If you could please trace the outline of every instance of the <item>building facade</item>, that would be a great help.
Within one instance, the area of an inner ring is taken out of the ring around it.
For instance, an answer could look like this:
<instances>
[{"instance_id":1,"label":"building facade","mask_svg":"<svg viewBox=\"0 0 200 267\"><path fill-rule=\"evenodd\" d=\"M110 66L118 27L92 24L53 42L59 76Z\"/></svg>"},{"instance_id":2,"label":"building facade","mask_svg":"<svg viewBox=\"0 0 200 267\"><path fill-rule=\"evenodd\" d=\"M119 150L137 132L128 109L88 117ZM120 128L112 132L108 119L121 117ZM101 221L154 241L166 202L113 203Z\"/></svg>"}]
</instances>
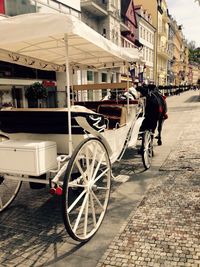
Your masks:
<instances>
[{"instance_id":1,"label":"building facade","mask_svg":"<svg viewBox=\"0 0 200 267\"><path fill-rule=\"evenodd\" d=\"M82 21L95 30L103 36L119 46L129 48L136 48L135 41L137 23L134 6L134 1L132 0L122 1L124 0L94 0L90 1L86 0L81 0ZM111 68L107 68L100 70L102 71L92 70L93 69L87 71L87 77L86 82L89 83L114 82L123 80L127 80L128 70L126 67L112 66ZM88 92L88 99L92 100L96 100L102 98L105 91L99 90L100 91ZM83 74L80 76L85 77Z\"/></svg>"},{"instance_id":2,"label":"building facade","mask_svg":"<svg viewBox=\"0 0 200 267\"><path fill-rule=\"evenodd\" d=\"M168 40L169 28L169 24L168 26L169 20L167 6L165 0L162 0L158 9L158 25L157 32L158 30L157 51L157 83L160 85L165 85L167 84L168 62L170 60L170 56L168 48Z\"/></svg>"},{"instance_id":3,"label":"building facade","mask_svg":"<svg viewBox=\"0 0 200 267\"><path fill-rule=\"evenodd\" d=\"M143 64L144 74L144 82L148 83L153 81L154 79L154 42L156 29L155 28L152 24L152 18L151 14L148 13L146 9L145 11L142 6L136 6L135 8L136 12L138 27L136 33L137 38L139 41L143 46L142 50L144 65Z\"/></svg>"},{"instance_id":4,"label":"building facade","mask_svg":"<svg viewBox=\"0 0 200 267\"><path fill-rule=\"evenodd\" d=\"M200 68L199 64L192 62L194 63L190 63L191 73L191 84L193 85L197 85L197 84L200 79Z\"/></svg>"},{"instance_id":5,"label":"building facade","mask_svg":"<svg viewBox=\"0 0 200 267\"><path fill-rule=\"evenodd\" d=\"M100 34L114 43L119 46L121 45L120 15L121 5L121 0L111 1L112 0L107 1L95 0L89 1L85 0L81 0L80 5L81 3L81 20L89 26ZM119 81L120 68L113 66L109 69L106 68L98 71L93 69L83 70L78 71L76 75L77 75L77 79L81 84L88 83L98 83L115 81ZM78 100L98 100L102 98L106 92L99 90L91 91L78 92Z\"/></svg>"},{"instance_id":6,"label":"building facade","mask_svg":"<svg viewBox=\"0 0 200 267\"><path fill-rule=\"evenodd\" d=\"M4 16L13 16L21 14L37 12L46 13L51 12L70 14L79 18L90 27L117 45L123 47L132 48L139 47L143 56L143 60L139 62L133 62L135 79L136 77L142 82L148 82L152 81L159 85L178 85L190 83L192 67L188 66L188 49L183 36L181 27L168 13L167 5L165 0L153 0L149 1L143 0L77 0L75 1L65 0L0 0L0 13ZM46 106L64 106L65 102L64 98L65 92L65 74L40 70L0 61L0 85L1 95L6 95L0 98L0 106L9 104L14 97L13 101L17 107L28 106L24 94L26 87L36 81L51 81L46 83L49 92ZM120 67L115 65L98 71L90 68L86 70L79 69L73 71L71 76L74 84L113 82L127 80L128 71L126 67ZM78 92L77 100L98 100L102 98L106 92L98 91Z\"/></svg>"}]
</instances>

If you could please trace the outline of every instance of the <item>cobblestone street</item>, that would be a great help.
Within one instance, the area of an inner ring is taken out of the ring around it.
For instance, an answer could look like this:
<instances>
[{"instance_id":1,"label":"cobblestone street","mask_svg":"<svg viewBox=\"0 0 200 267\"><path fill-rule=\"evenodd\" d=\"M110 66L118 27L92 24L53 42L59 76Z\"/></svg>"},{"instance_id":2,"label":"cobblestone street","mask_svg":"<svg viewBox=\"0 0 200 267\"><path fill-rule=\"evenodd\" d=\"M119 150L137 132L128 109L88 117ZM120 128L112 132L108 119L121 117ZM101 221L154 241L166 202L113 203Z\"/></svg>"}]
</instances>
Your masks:
<instances>
[{"instance_id":1,"label":"cobblestone street","mask_svg":"<svg viewBox=\"0 0 200 267\"><path fill-rule=\"evenodd\" d=\"M190 163L189 163L185 170L179 170L171 172L165 172L165 178L155 182L151 187L146 195L134 213L130 215L128 223L122 228L121 232L113 241L99 263L97 267L122 266L195 266L200 266L200 209L199 205L200 191L200 171Z\"/></svg>"},{"instance_id":2,"label":"cobblestone street","mask_svg":"<svg viewBox=\"0 0 200 267\"><path fill-rule=\"evenodd\" d=\"M195 116L191 118L192 124L188 125L184 130L178 141L167 159L160 168L160 178L152 183L148 191L136 210L129 217L128 222L123 225L120 232L115 238L99 262L98 267L122 266L126 267L133 266L183 266L181 267L189 266L196 267L200 266L200 207L199 203L200 197L200 171L199 167L200 159L200 137L199 124L200 112L198 111Z\"/></svg>"},{"instance_id":3,"label":"cobblestone street","mask_svg":"<svg viewBox=\"0 0 200 267\"><path fill-rule=\"evenodd\" d=\"M122 183L114 181L112 189L108 213L98 233L87 244L82 245L74 241L67 235L63 225L59 197L49 197L48 189L30 190L29 185L24 183L19 195L9 209L0 215L0 267L40 267L44 266L59 267L70 266L106 267L117 266L121 267L138 266L167 266L187 266L196 267L200 266L200 208L199 204L200 194L200 171L199 167L200 157L200 137L199 133L200 113L200 100L186 103L187 99L193 99L193 92L187 92L183 98L183 106L176 109L176 101L182 98L172 97L169 115L171 121L166 128L166 133L163 137L164 145L160 147L155 146L155 158L152 168L143 174L138 170L142 166L140 158L125 157L117 167L113 166L114 172L130 179ZM184 125L173 146L165 160L160 165L159 152L163 155L167 149L166 140L170 134L169 129L171 123L176 120L174 113L178 114L180 120L185 119L186 113L190 115ZM112 233L110 240L106 238L114 228L116 233ZM148 179L148 184L141 180L143 175ZM142 191L140 192L137 184L138 180ZM123 192L123 186L129 189ZM157 166L160 171L154 171Z\"/></svg>"}]
</instances>

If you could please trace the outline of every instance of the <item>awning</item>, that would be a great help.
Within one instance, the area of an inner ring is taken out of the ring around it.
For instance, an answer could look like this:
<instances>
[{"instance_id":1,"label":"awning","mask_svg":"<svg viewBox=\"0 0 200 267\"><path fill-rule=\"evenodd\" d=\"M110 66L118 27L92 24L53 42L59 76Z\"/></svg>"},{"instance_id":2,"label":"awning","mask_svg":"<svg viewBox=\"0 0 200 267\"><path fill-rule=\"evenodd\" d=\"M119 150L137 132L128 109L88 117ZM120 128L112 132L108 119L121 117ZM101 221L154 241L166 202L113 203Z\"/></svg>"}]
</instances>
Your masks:
<instances>
[{"instance_id":1,"label":"awning","mask_svg":"<svg viewBox=\"0 0 200 267\"><path fill-rule=\"evenodd\" d=\"M74 16L63 14L54 14L35 13L31 14L26 14L4 19L0 21L0 60L11 62L31 67L48 70L64 71L66 52L65 40L68 42L68 59L71 66L82 66L101 67L107 64L112 64L116 65L125 61L133 62L139 60L139 52L135 47L128 51L114 44L105 38Z\"/></svg>"}]
</instances>

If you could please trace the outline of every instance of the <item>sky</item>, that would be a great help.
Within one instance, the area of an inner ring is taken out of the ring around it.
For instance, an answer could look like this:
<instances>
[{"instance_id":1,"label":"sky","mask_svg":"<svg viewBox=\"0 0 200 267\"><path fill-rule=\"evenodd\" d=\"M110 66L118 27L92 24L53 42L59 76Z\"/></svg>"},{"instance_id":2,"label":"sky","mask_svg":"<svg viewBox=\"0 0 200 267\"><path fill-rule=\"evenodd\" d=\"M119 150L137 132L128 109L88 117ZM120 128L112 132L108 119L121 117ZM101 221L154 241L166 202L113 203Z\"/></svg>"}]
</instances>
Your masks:
<instances>
[{"instance_id":1,"label":"sky","mask_svg":"<svg viewBox=\"0 0 200 267\"><path fill-rule=\"evenodd\" d=\"M186 40L191 41L195 41L196 45L196 47L200 47L200 6L198 2L194 0L166 0L169 12L172 16L177 22L178 25L183 25L183 29L182 30Z\"/></svg>"}]
</instances>

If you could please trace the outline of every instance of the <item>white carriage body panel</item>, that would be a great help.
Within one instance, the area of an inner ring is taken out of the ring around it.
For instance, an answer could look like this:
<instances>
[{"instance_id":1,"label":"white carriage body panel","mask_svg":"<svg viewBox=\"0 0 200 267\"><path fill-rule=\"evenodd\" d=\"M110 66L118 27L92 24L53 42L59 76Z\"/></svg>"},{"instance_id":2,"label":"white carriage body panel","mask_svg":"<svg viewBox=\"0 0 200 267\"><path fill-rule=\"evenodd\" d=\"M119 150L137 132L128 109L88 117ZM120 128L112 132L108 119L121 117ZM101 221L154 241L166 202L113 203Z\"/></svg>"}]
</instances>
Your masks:
<instances>
[{"instance_id":1,"label":"white carriage body panel","mask_svg":"<svg viewBox=\"0 0 200 267\"><path fill-rule=\"evenodd\" d=\"M69 135L67 134L46 134L28 133L9 133L9 134L2 132L0 132L1 133L5 135L10 139L12 140L16 140L20 141L21 140L25 140L29 141L32 140L36 140L40 141L43 140L53 142L55 142L57 146L57 153L60 154L69 154L69 148L68 144L69 140ZM82 134L72 135L72 141L73 149L75 149L78 144L84 139L84 135Z\"/></svg>"},{"instance_id":2,"label":"white carriage body panel","mask_svg":"<svg viewBox=\"0 0 200 267\"><path fill-rule=\"evenodd\" d=\"M0 172L2 173L21 174L34 176L38 176L47 172L51 169L57 168L57 150L56 143L48 141L28 140L22 140L24 141L16 140L9 140L4 142L0 143Z\"/></svg>"},{"instance_id":3,"label":"white carriage body panel","mask_svg":"<svg viewBox=\"0 0 200 267\"><path fill-rule=\"evenodd\" d=\"M102 134L108 143L111 149L112 153L110 156L111 163L113 163L116 161L120 154L124 146L125 141L127 136L127 133L130 128L130 125L127 124L122 127L116 129L108 130L107 130Z\"/></svg>"},{"instance_id":4,"label":"white carriage body panel","mask_svg":"<svg viewBox=\"0 0 200 267\"><path fill-rule=\"evenodd\" d=\"M137 143L138 135L141 125L144 119L144 117L139 117L135 122L135 123L132 133L131 138L129 142L129 147L135 147Z\"/></svg>"},{"instance_id":5,"label":"white carriage body panel","mask_svg":"<svg viewBox=\"0 0 200 267\"><path fill-rule=\"evenodd\" d=\"M112 152L110 156L111 163L113 163L116 161L123 149L127 136L132 124L133 124L136 119L136 115L138 106L136 105L130 105L129 108L129 112L127 113L126 124L119 128L114 129L110 130L105 130L104 134L103 132L102 134L108 143L110 147ZM130 146L134 146L136 145L139 129L137 126L135 130L135 125L134 125L132 134L130 133L132 137L131 136L132 141L132 145ZM134 144L133 142L134 140Z\"/></svg>"}]
</instances>

